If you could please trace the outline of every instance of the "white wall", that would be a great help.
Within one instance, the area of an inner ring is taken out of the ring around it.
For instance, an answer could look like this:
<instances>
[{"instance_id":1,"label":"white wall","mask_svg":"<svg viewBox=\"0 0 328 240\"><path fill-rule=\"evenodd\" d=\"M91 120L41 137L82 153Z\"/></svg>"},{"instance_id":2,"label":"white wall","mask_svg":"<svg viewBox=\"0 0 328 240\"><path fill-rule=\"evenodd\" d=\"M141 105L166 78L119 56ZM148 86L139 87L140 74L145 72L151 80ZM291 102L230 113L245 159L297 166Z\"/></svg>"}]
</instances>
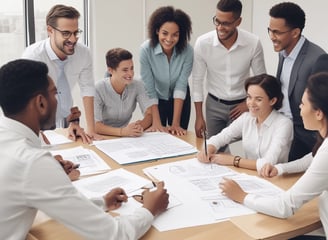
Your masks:
<instances>
[{"instance_id":1,"label":"white wall","mask_svg":"<svg viewBox=\"0 0 328 240\"><path fill-rule=\"evenodd\" d=\"M191 42L192 46L198 36L210 30L214 29L212 22L218 0L190 0L186 1L170 0L123 0L117 1L101 0L91 1L90 12L90 18L91 36L90 45L94 59L95 79L98 80L102 78L106 69L105 58L105 54L110 48L121 47L128 49L134 55L135 73L139 77L139 47L146 38L146 28L149 15L157 8L161 6L170 5L183 10L190 15L192 21L193 31ZM277 64L277 53L273 51L272 44L268 36L267 31L269 20L269 10L273 5L283 1L277 0L242 0L243 7L241 28L251 31L258 35L262 41L267 69L269 74L275 75ZM328 28L324 26L328 21L328 15L325 13L328 8L328 0L294 0L295 3L299 4L306 14L306 25L304 30L304 34L307 38L321 46L327 51L328 49ZM192 106L191 121L190 119L189 130L194 130L194 107ZM133 118L139 118L141 114L138 110Z\"/></svg>"},{"instance_id":2,"label":"white wall","mask_svg":"<svg viewBox=\"0 0 328 240\"><path fill-rule=\"evenodd\" d=\"M328 35L328 28L325 26L328 21L327 9L328 7L328 0L294 0L293 2L297 4L304 10L306 17L305 27L303 31L303 35L311 41L317 44L322 47L326 51L328 51L328 43L327 39ZM269 11L272 6L278 3L282 2L282 0L253 0L253 24L252 28L253 32L259 36L262 42L264 50L266 65L268 73L274 75L276 74L277 65L278 61L278 54L273 51L272 43L269 37L267 32L267 28L269 25Z\"/></svg>"},{"instance_id":3,"label":"white wall","mask_svg":"<svg viewBox=\"0 0 328 240\"><path fill-rule=\"evenodd\" d=\"M149 17L154 10L161 6L165 6L170 5L183 10L191 17L192 23L193 33L191 37L191 43L193 46L197 37L206 32L213 30L212 17L215 15L217 0L190 0L186 1L168 0L122 0L118 1L99 0L91 2L90 24L91 28L91 49L93 53L95 74L96 81L102 78L106 69L105 58L105 53L110 49L116 47L122 47L131 51L134 57L135 73L139 77L139 48L142 43L147 37L147 22ZM243 4L243 18L242 27L251 31L252 19L251 15L252 7L252 1L242 0ZM194 130L194 108L192 105L191 121L190 119L189 130ZM134 116L134 119L141 117L139 109Z\"/></svg>"}]
</instances>

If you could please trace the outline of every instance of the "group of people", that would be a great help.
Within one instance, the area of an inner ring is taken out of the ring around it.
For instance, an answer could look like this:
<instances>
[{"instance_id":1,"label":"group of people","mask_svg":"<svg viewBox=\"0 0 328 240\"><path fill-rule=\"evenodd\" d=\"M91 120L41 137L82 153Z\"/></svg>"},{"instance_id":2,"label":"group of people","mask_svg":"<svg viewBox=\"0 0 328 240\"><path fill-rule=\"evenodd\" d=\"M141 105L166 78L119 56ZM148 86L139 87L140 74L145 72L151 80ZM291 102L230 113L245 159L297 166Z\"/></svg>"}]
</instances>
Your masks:
<instances>
[{"instance_id":1,"label":"group of people","mask_svg":"<svg viewBox=\"0 0 328 240\"><path fill-rule=\"evenodd\" d=\"M113 218L103 211L117 208L128 199L123 189L115 188L102 198L91 202L78 193L69 180L76 180L76 172L71 172L72 165L59 157L56 162L49 152L41 148L39 135L42 130L65 127L72 138L81 137L83 142L89 143L106 135L138 137L145 131L163 131L178 135L185 135L189 122L192 98L196 109L195 134L200 138L208 131L208 146L196 154L199 161L207 163L211 162L257 170L262 177L272 177L285 173L306 172L291 189L272 199L245 193L237 183L230 179L224 179L218 186L222 194L257 211L279 217L288 217L303 204L316 196L320 196L320 214L324 229L328 232L327 179L328 163L324 162L328 152L326 139L328 132L328 56L323 49L306 39L302 34L305 23L305 13L297 4L290 2L277 3L270 10L268 33L275 51L280 53L276 77L267 74L261 42L257 36L239 28L241 22L242 5L239 0L219 0L213 22L215 29L197 38L194 48L189 43L192 31L191 18L183 11L169 6L161 7L153 12L148 22L148 39L140 47L140 67L141 81L134 78L133 56L127 49L113 48L106 53L107 77L94 83L91 55L87 47L77 41L82 31L78 28L79 13L75 8L56 4L46 16L48 38L26 48L22 59L11 61L0 68L0 105L4 114L0 121L1 142L7 151L1 151L0 179L11 184L0 190L0 199L6 199L0 212L0 223L4 230L0 234L4 238L24 239L29 230L38 208L88 239L135 239L141 237L149 228L154 217L164 211L168 204L168 195L162 182L157 183L157 191L143 192L143 208L139 209L132 215ZM80 87L87 127L86 131L79 125L79 117L72 117L73 100L71 90L77 82ZM244 157L230 155L226 145L242 138ZM138 103L143 114L143 119L130 122ZM204 118L203 107L205 81L207 88Z\"/></svg>"}]
</instances>

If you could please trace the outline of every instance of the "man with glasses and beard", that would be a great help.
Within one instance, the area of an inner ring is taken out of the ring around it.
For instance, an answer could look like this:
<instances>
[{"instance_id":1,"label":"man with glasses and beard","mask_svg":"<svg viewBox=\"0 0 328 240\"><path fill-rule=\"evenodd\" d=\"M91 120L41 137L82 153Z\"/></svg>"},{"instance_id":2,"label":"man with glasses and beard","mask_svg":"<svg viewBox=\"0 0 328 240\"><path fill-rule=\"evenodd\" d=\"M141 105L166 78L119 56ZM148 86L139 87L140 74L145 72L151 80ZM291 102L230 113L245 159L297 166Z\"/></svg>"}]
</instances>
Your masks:
<instances>
[{"instance_id":1,"label":"man with glasses and beard","mask_svg":"<svg viewBox=\"0 0 328 240\"><path fill-rule=\"evenodd\" d=\"M93 139L102 138L95 133L94 110L94 98L95 90L91 55L88 48L77 41L83 31L78 28L78 21L80 14L75 8L63 5L55 5L48 13L46 19L48 38L35 43L27 48L23 54L23 58L37 60L46 63L49 69L49 74L54 81L58 91L58 107L56 115L56 127L68 127L69 137L74 141L77 137L81 137L84 143L91 143ZM70 110L73 106L72 90L77 83L79 84L81 95L83 99L87 128L86 132L79 126L79 119L69 120Z\"/></svg>"},{"instance_id":2,"label":"man with glasses and beard","mask_svg":"<svg viewBox=\"0 0 328 240\"><path fill-rule=\"evenodd\" d=\"M268 29L268 33L273 45L274 51L279 52L279 60L277 72L277 78L282 82L282 89L284 96L283 105L280 111L293 121L294 129L294 137L289 155L289 161L298 159L311 152L316 141L316 137L313 131L305 130L300 114L299 107L301 103L301 99L308 79L311 74L316 61L320 55L326 53L323 49L308 40L302 35L302 31L305 25L305 13L299 6L291 2L285 2L274 5L270 10L270 20Z\"/></svg>"},{"instance_id":3,"label":"man with glasses and beard","mask_svg":"<svg viewBox=\"0 0 328 240\"><path fill-rule=\"evenodd\" d=\"M197 137L201 137L206 129L208 132L208 137L218 134L223 129L232 121L240 116L244 112L248 110L245 102L246 94L244 87L244 82L250 75L250 69L255 76L266 72L262 46L258 37L253 34L238 28L242 20L241 16L242 6L240 0L220 0L217 4L216 14L212 19L215 29L199 37L196 41L194 48L194 60L191 83L192 89L192 97L195 104L196 113L195 130ZM204 96L205 75L208 93L206 100L206 122L203 116L202 108Z\"/></svg>"}]
</instances>

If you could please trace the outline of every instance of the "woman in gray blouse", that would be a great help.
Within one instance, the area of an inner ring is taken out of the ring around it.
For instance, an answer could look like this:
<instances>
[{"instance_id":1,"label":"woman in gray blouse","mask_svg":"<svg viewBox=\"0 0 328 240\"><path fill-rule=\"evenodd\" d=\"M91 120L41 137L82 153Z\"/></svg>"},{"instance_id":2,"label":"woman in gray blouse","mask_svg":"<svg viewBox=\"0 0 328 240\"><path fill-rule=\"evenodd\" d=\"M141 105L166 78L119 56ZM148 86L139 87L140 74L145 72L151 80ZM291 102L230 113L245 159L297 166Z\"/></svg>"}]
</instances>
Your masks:
<instances>
[{"instance_id":1,"label":"woman in gray blouse","mask_svg":"<svg viewBox=\"0 0 328 240\"><path fill-rule=\"evenodd\" d=\"M108 51L106 55L106 61L109 77L102 80L96 83L95 108L95 113L96 131L98 134L118 136L141 136L144 130L151 126L152 122L151 107L152 103L148 97L142 81L134 80L134 66L131 53L125 49L119 48L115 48ZM144 115L144 119L129 123L131 119L137 103Z\"/></svg>"}]
</instances>

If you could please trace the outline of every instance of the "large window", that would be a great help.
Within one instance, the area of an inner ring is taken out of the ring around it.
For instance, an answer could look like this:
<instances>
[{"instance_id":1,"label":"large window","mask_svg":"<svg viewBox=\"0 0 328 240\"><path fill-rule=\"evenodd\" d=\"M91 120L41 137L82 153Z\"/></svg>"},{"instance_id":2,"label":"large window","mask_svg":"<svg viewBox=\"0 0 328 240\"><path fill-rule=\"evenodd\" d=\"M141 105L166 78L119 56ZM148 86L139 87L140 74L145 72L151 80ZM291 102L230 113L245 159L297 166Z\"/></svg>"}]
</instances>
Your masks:
<instances>
[{"instance_id":1,"label":"large window","mask_svg":"<svg viewBox=\"0 0 328 240\"><path fill-rule=\"evenodd\" d=\"M83 31L84 33L79 41L86 43L88 30L86 26L87 21L85 11L87 4L87 0L46 0L48 1L40 0L6 0L6 4L2 4L0 10L0 66L11 60L20 58L26 46L30 43L44 39L47 37L45 18L51 7L56 4L63 4L75 7L81 14L79 26ZM32 17L34 19L27 19ZM33 26L29 25L31 22ZM33 6L35 7L28 7Z\"/></svg>"},{"instance_id":2,"label":"large window","mask_svg":"<svg viewBox=\"0 0 328 240\"><path fill-rule=\"evenodd\" d=\"M35 22L35 40L38 41L46 38L47 37L46 26L46 16L51 7L57 4L63 4L68 6L72 6L74 7L80 12L81 16L79 20L79 26L84 32L88 30L84 28L84 1L82 0L46 0L48 1L40 0L34 0L34 6L35 12L34 10ZM84 42L84 38L82 33L81 39L80 37L79 41Z\"/></svg>"},{"instance_id":3,"label":"large window","mask_svg":"<svg viewBox=\"0 0 328 240\"><path fill-rule=\"evenodd\" d=\"M9 61L10 60L20 57L25 47L25 36L23 14L23 0L11 0L6 2L6 4L1 4L0 13L0 66Z\"/></svg>"}]
</instances>

